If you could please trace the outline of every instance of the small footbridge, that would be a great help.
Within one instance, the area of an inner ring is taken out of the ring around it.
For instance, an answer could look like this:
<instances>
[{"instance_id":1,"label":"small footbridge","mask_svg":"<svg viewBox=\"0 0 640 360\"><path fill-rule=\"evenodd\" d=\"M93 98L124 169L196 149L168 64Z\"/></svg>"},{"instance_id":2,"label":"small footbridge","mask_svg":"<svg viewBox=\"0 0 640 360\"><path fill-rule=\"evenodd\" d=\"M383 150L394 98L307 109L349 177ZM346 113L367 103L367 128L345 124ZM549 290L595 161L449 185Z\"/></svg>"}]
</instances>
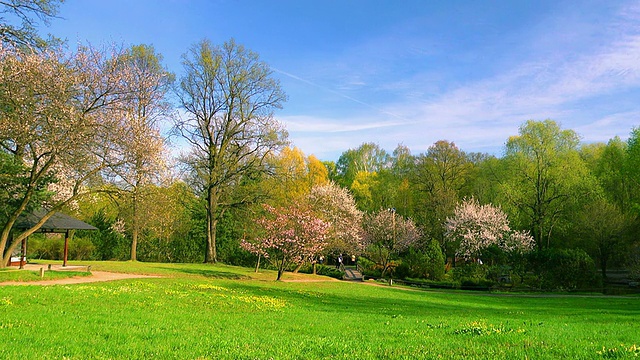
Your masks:
<instances>
[{"instance_id":1,"label":"small footbridge","mask_svg":"<svg viewBox=\"0 0 640 360\"><path fill-rule=\"evenodd\" d=\"M345 266L343 270L344 270L345 275L344 273L343 280L356 281L363 281L364 279L363 275L362 274L356 266Z\"/></svg>"}]
</instances>

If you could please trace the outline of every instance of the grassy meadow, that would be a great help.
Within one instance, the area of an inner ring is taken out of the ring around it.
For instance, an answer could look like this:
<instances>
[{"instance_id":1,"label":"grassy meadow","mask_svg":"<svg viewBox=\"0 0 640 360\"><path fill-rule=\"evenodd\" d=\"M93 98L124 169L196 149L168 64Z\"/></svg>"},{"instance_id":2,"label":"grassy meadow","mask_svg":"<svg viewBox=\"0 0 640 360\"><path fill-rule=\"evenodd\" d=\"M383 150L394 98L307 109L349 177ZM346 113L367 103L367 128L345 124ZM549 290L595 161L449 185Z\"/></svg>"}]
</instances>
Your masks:
<instances>
[{"instance_id":1,"label":"grassy meadow","mask_svg":"<svg viewBox=\"0 0 640 360\"><path fill-rule=\"evenodd\" d=\"M506 295L458 291L405 290L399 287L379 286L329 280L325 277L287 273L283 282L274 282L276 273L221 265L120 263L114 262L82 263L92 265L92 269L143 274L157 274L161 277L86 284L43 286L0 286L0 358L79 359L307 359L329 358L350 359L512 358L517 359L563 358L582 359L607 358L634 358L640 355L640 297Z\"/></svg>"}]
</instances>

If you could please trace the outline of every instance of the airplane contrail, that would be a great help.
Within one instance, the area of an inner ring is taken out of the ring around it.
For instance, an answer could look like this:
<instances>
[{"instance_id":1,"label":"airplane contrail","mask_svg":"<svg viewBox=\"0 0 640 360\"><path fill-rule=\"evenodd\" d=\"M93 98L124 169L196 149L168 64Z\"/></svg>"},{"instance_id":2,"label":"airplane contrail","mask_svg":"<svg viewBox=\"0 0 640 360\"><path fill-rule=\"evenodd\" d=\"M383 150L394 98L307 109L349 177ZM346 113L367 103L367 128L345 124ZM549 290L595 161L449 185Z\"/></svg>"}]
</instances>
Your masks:
<instances>
[{"instance_id":1,"label":"airplane contrail","mask_svg":"<svg viewBox=\"0 0 640 360\"><path fill-rule=\"evenodd\" d=\"M390 125L397 125L408 122L407 119L403 118L403 117L380 108L352 97L344 94L337 91L318 84L298 76L276 68L271 68L276 72L291 78L302 82L320 89L331 93L361 105L368 107L381 113L389 115L395 118L403 121L402 123L392 124Z\"/></svg>"}]
</instances>

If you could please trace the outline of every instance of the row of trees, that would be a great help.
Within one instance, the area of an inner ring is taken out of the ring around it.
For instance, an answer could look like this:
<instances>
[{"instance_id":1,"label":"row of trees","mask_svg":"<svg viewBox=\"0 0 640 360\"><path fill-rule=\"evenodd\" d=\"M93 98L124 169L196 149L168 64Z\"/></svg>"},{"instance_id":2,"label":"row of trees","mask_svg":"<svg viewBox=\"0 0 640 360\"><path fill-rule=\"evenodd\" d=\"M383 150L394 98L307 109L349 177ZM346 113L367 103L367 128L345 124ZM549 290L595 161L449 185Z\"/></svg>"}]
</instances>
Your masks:
<instances>
[{"instance_id":1,"label":"row of trees","mask_svg":"<svg viewBox=\"0 0 640 360\"><path fill-rule=\"evenodd\" d=\"M336 162L323 162L288 145L286 131L273 114L287 99L269 67L256 54L231 40L217 47L205 39L189 48L183 56L183 75L176 77L162 65L162 56L148 45L102 49L82 45L73 54L52 42L25 39L34 34L26 26L21 38L5 36L0 51L0 212L2 267L22 239L34 233L54 211L64 210L100 226L99 234L79 234L87 248L77 253L97 259L224 262L248 265L260 258L269 258L279 271L340 254L364 254L384 276L403 262L416 270L419 262L443 262L443 253L453 265L457 259L496 259L494 252L521 253L529 250L582 249L598 261L604 274L612 262L615 268L637 263L640 204L640 129L632 129L628 142L615 137L607 143L581 144L578 134L551 120L525 122L506 143L503 157L462 151L452 142L441 139L417 156L401 144L391 154L372 142L344 152ZM11 231L20 214L42 207L50 211L38 225L20 234ZM159 132L161 124L171 124L171 139L187 144L179 157L171 160L166 149L169 139ZM55 6L48 6L36 14L45 18L55 15ZM439 273L437 265L415 271L423 276Z\"/></svg>"},{"instance_id":2,"label":"row of trees","mask_svg":"<svg viewBox=\"0 0 640 360\"><path fill-rule=\"evenodd\" d=\"M414 219L428 239L437 239L449 257L469 255L469 245L448 241L453 219L460 219L462 208L478 217L491 204L506 216L494 219L494 225L505 223L507 215L512 227L530 234L537 250L565 248L581 248L595 258L605 274L610 262L620 269L637 255L632 250L636 247L639 232L640 196L638 161L640 129L632 129L628 142L615 137L607 143L581 144L577 132L562 128L553 120L537 121L530 120L521 125L518 135L510 137L506 143L504 156L498 157L486 154L466 153L449 141L437 141L425 153L415 156L401 144L391 155L374 144L364 144L358 148L344 152L336 164L335 180L353 193L362 211L371 211L377 208L396 208L400 214Z\"/></svg>"}]
</instances>

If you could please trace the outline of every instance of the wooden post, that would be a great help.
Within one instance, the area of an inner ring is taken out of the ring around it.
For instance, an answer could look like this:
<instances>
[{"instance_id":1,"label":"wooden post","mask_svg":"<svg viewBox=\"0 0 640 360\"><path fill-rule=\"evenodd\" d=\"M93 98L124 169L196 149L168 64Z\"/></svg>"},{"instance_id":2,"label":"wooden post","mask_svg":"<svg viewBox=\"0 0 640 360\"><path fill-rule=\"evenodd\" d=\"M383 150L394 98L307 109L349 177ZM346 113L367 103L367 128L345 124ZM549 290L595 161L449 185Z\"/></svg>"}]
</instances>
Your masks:
<instances>
[{"instance_id":1,"label":"wooden post","mask_svg":"<svg viewBox=\"0 0 640 360\"><path fill-rule=\"evenodd\" d=\"M67 267L68 251L69 234L69 230L68 229L65 233L64 253L63 266L63 267Z\"/></svg>"},{"instance_id":2,"label":"wooden post","mask_svg":"<svg viewBox=\"0 0 640 360\"><path fill-rule=\"evenodd\" d=\"M27 240L25 237L22 241L21 246L21 256L19 260L19 269L24 269L24 263L26 263L26 244Z\"/></svg>"}]
</instances>

